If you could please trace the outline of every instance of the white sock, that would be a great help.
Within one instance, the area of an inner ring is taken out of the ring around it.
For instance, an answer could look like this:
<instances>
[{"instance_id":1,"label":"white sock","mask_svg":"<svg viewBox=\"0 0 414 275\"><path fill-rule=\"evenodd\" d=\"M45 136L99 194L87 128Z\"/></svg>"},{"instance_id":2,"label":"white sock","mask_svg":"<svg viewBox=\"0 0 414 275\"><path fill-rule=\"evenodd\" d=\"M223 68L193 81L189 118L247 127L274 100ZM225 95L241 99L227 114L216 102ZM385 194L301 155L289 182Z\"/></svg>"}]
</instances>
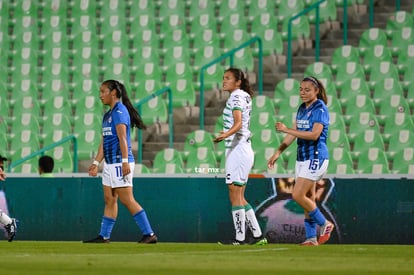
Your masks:
<instances>
[{"instance_id":1,"label":"white sock","mask_svg":"<svg viewBox=\"0 0 414 275\"><path fill-rule=\"evenodd\" d=\"M11 223L12 221L10 217L5 213L1 210L0 211L0 223L4 224L2 225L7 225Z\"/></svg>"},{"instance_id":2,"label":"white sock","mask_svg":"<svg viewBox=\"0 0 414 275\"><path fill-rule=\"evenodd\" d=\"M246 216L246 222L254 237L257 238L261 236L262 236L262 232L257 220L255 213L251 207L250 209L245 212Z\"/></svg>"},{"instance_id":3,"label":"white sock","mask_svg":"<svg viewBox=\"0 0 414 275\"><path fill-rule=\"evenodd\" d=\"M232 207L232 213L233 219L236 235L236 240L240 241L244 241L245 239L245 228L246 224L245 211L244 207L240 206L242 207Z\"/></svg>"}]
</instances>

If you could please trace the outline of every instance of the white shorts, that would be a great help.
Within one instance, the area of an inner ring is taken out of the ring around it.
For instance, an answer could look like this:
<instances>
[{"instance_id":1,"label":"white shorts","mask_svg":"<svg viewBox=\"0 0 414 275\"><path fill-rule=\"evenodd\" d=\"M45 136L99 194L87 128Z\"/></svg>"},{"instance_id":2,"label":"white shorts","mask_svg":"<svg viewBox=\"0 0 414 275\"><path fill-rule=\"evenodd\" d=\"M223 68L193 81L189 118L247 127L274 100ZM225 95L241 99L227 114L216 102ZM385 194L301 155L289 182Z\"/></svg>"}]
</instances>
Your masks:
<instances>
[{"instance_id":1,"label":"white shorts","mask_svg":"<svg viewBox=\"0 0 414 275\"><path fill-rule=\"evenodd\" d=\"M102 176L102 184L109 187L114 188L133 186L133 177L135 164L133 163L129 163L130 169L131 172L126 176L124 177L122 174L122 163L108 164L104 162Z\"/></svg>"},{"instance_id":2,"label":"white shorts","mask_svg":"<svg viewBox=\"0 0 414 275\"><path fill-rule=\"evenodd\" d=\"M226 149L226 163L225 167L226 179L226 184L245 185L247 182L250 171L254 163L254 153L251 147L251 142L242 142L235 147L231 149Z\"/></svg>"},{"instance_id":3,"label":"white shorts","mask_svg":"<svg viewBox=\"0 0 414 275\"><path fill-rule=\"evenodd\" d=\"M327 159L323 160L315 159L313 160L300 161L296 161L295 174L295 178L299 177L315 181L319 181L324 175L327 171L329 160ZM322 161L322 163L319 162Z\"/></svg>"}]
</instances>

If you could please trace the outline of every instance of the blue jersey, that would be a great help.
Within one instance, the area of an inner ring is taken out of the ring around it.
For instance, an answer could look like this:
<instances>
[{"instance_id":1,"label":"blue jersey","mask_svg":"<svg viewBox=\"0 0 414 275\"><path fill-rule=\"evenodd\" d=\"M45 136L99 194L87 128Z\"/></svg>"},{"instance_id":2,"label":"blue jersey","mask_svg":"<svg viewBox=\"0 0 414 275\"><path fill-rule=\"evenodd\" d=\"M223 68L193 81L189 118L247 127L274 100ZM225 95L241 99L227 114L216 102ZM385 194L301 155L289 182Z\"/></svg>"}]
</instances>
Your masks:
<instances>
[{"instance_id":1,"label":"blue jersey","mask_svg":"<svg viewBox=\"0 0 414 275\"><path fill-rule=\"evenodd\" d=\"M130 133L130 117L129 113L127 109L121 102L117 102L112 109L105 113L102 124L103 146L103 150L105 162L109 164L118 163L122 163L122 154L120 149L120 145L117 134L116 129L116 125L121 124L126 124L126 132L128 148L128 162L134 162L134 159L131 148Z\"/></svg>"},{"instance_id":2,"label":"blue jersey","mask_svg":"<svg viewBox=\"0 0 414 275\"><path fill-rule=\"evenodd\" d=\"M300 161L316 159L329 159L329 154L327 146L327 141L329 121L329 115L328 108L322 100L319 99L307 108L303 102L298 109L296 117L296 124L297 130L304 131L311 131L315 123L319 123L323 125L323 129L320 136L317 140L308 140L297 138L297 160Z\"/></svg>"}]
</instances>

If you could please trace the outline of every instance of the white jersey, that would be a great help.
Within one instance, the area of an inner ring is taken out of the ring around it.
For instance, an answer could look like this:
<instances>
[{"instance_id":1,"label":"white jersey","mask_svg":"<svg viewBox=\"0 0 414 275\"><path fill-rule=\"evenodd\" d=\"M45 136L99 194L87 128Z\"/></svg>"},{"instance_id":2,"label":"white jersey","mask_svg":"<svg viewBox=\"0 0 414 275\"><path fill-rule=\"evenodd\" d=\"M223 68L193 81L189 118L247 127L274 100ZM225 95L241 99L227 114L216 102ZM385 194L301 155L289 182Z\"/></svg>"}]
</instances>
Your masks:
<instances>
[{"instance_id":1,"label":"white jersey","mask_svg":"<svg viewBox=\"0 0 414 275\"><path fill-rule=\"evenodd\" d=\"M230 96L226 102L226 106L223 112L223 129L226 133L234 124L233 111L236 110L240 110L242 113L242 126L240 130L234 134L225 139L225 148L234 148L239 142L249 140L251 133L249 129L251 111L252 109L252 100L249 94L242 90L238 89L230 93Z\"/></svg>"}]
</instances>

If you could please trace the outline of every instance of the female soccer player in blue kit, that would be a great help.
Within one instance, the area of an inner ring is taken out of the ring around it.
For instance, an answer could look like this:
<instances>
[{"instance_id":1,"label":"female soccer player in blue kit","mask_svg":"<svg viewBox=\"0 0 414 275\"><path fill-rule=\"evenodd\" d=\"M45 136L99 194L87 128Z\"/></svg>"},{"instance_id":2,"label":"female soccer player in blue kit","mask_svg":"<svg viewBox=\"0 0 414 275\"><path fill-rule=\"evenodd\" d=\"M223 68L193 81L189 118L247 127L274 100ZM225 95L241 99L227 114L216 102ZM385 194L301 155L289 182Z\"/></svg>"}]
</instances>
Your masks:
<instances>
[{"instance_id":1,"label":"female soccer player in blue kit","mask_svg":"<svg viewBox=\"0 0 414 275\"><path fill-rule=\"evenodd\" d=\"M252 207L246 200L244 195L249 174L254 162L254 153L251 146L249 125L252 106L252 99L253 93L248 80L240 69L234 68L230 68L225 71L223 78L223 90L230 92L230 96L226 102L226 106L223 112L224 130L213 140L216 142L224 141L226 149L226 162L225 166L226 182L232 207L232 213L234 226L236 233L235 239L229 242L222 242L222 244L240 245L247 243L245 239L246 235L245 229L246 223L253 235L253 240L251 244L263 245L267 243L267 239L262 236L262 232Z\"/></svg>"},{"instance_id":2,"label":"female soccer player in blue kit","mask_svg":"<svg viewBox=\"0 0 414 275\"><path fill-rule=\"evenodd\" d=\"M111 233L116 220L118 212L118 198L131 214L141 231L143 236L139 243L157 243L157 238L151 227L145 211L135 199L133 193L133 183L134 159L131 149L131 144L130 133L131 127L146 128L136 109L132 105L123 84L115 80L106 80L101 84L100 91L100 98L103 104L111 107L104 115L102 125L102 133L103 137L94 161L89 168L89 176L96 176L98 172L98 167L102 160L104 160L102 178L105 206L101 224L101 229L97 238L83 242L88 243L109 243Z\"/></svg>"},{"instance_id":3,"label":"female soccer player in blue kit","mask_svg":"<svg viewBox=\"0 0 414 275\"><path fill-rule=\"evenodd\" d=\"M293 199L304 209L305 215L304 225L305 227L306 240L300 245L313 246L327 242L334 227L333 223L327 220L316 205L315 198L315 194L316 182L320 180L327 170L329 159L329 155L326 142L328 133L329 119L329 114L327 106L327 98L325 88L319 80L310 76L303 79L300 86L300 96L303 102L299 107L296 116L296 121L293 128L288 128L281 122L277 122L275 126L276 130L287 134L278 149L268 162L268 167L273 168L275 162L286 148L297 138L297 157L295 171L295 183L292 195ZM316 225L321 226L319 240L317 240L317 232Z\"/></svg>"}]
</instances>

